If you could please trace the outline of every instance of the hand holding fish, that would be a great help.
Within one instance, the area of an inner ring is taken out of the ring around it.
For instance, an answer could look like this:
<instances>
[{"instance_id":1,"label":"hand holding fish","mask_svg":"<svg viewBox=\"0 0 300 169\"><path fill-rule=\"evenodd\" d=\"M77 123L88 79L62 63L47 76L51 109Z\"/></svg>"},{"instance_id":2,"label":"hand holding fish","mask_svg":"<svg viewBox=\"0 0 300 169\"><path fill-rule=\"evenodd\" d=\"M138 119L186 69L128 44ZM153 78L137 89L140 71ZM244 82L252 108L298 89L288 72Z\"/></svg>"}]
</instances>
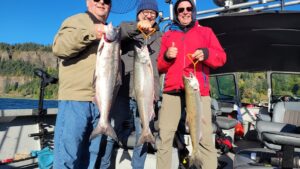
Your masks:
<instances>
[{"instance_id":1,"label":"hand holding fish","mask_svg":"<svg viewBox=\"0 0 300 169\"><path fill-rule=\"evenodd\" d=\"M198 49L192 54L192 58L194 58L194 60L203 61L204 59L204 53L202 49Z\"/></svg>"},{"instance_id":2,"label":"hand holding fish","mask_svg":"<svg viewBox=\"0 0 300 169\"><path fill-rule=\"evenodd\" d=\"M103 24L96 24L94 25L96 33L96 37L99 41L101 39L103 34L104 34L105 30L103 29L105 29Z\"/></svg>"},{"instance_id":3,"label":"hand holding fish","mask_svg":"<svg viewBox=\"0 0 300 169\"><path fill-rule=\"evenodd\" d=\"M167 49L166 56L168 59L172 59L176 58L178 51L177 47L175 46L175 42L172 42L172 46Z\"/></svg>"},{"instance_id":4,"label":"hand holding fish","mask_svg":"<svg viewBox=\"0 0 300 169\"><path fill-rule=\"evenodd\" d=\"M137 23L137 27L143 31L143 32L147 34L153 31L155 29L151 27L153 26L152 25L150 21L148 20L142 20Z\"/></svg>"}]
</instances>

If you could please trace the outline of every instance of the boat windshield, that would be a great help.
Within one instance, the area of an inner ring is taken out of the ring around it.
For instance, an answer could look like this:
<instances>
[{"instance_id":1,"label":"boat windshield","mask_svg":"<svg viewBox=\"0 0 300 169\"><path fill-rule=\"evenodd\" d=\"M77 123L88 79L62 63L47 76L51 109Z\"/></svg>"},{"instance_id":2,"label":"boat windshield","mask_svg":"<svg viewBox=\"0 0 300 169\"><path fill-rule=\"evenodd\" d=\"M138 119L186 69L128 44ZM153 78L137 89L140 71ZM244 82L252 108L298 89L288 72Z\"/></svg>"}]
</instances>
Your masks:
<instances>
[{"instance_id":1,"label":"boat windshield","mask_svg":"<svg viewBox=\"0 0 300 169\"><path fill-rule=\"evenodd\" d=\"M300 74L292 73L276 73L278 72L271 74L272 95L272 102L283 101L300 101L300 92L299 88L300 82Z\"/></svg>"},{"instance_id":2,"label":"boat windshield","mask_svg":"<svg viewBox=\"0 0 300 169\"><path fill-rule=\"evenodd\" d=\"M233 102L237 101L243 103L259 105L266 106L269 102L274 103L281 101L300 101L300 92L299 88L300 84L300 72L249 72L240 72L236 73L229 73L225 74L211 75L210 81L211 89L211 97L221 101ZM271 98L268 97L268 87L270 90Z\"/></svg>"}]
</instances>

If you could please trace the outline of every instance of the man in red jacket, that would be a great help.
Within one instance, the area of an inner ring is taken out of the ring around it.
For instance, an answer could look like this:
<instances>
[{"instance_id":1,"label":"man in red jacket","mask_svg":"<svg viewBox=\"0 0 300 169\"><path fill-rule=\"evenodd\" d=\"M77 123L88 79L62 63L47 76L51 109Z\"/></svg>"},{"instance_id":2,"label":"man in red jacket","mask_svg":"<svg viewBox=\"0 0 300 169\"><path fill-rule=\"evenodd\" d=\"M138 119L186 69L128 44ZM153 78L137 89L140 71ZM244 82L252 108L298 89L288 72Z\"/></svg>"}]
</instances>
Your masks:
<instances>
[{"instance_id":1,"label":"man in red jacket","mask_svg":"<svg viewBox=\"0 0 300 169\"><path fill-rule=\"evenodd\" d=\"M191 59L198 62L195 68L195 75L200 85L200 93L202 97L204 114L204 119L206 122L203 126L203 139L199 142L200 146L199 146L201 153L202 169L217 169L217 156L212 137L211 106L211 99L209 95L210 90L209 75L210 68L216 68L224 65L226 61L226 55L218 40L213 32L210 28L199 25L196 19L196 7L192 0L178 0L174 6L175 21L170 28L170 30L163 35L160 52L158 59L158 68L160 73L166 73L162 105L158 118L159 122L159 129L160 143L158 144L157 169L170 169L172 161L171 156L173 139L181 116L181 112L184 112L185 105L183 80L182 79L182 75L189 75L190 72L194 72L194 67Z\"/></svg>"}]
</instances>

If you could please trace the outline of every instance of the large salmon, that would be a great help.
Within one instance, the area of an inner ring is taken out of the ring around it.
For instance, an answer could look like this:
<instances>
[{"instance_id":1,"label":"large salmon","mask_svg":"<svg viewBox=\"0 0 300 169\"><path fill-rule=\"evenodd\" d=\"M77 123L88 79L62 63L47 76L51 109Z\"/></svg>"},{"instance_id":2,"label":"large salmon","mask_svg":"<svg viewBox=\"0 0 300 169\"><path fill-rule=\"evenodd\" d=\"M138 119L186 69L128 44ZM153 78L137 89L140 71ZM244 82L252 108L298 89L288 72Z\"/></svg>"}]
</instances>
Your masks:
<instances>
[{"instance_id":1,"label":"large salmon","mask_svg":"<svg viewBox=\"0 0 300 169\"><path fill-rule=\"evenodd\" d=\"M201 153L199 147L199 142L202 138L202 131L201 124L203 112L202 100L201 99L199 85L197 78L196 78L191 72L189 77L183 76L184 86L185 90L186 110L186 118L189 128L189 132L191 137L192 147L193 147L192 154L190 160L190 166L194 166L197 168L201 168L202 162L200 158L201 157Z\"/></svg>"},{"instance_id":2,"label":"large salmon","mask_svg":"<svg viewBox=\"0 0 300 169\"><path fill-rule=\"evenodd\" d=\"M135 53L136 51L134 62L134 90L138 108L139 114L141 120L142 126L142 132L140 137L138 140L137 145L140 145L146 142L149 142L154 144L155 142L154 136L153 136L149 126L149 122L153 119L155 115L154 110L154 78L152 65L148 49L149 48L145 45L140 48L139 49L136 45L135 48Z\"/></svg>"},{"instance_id":3,"label":"large salmon","mask_svg":"<svg viewBox=\"0 0 300 169\"><path fill-rule=\"evenodd\" d=\"M117 136L110 122L109 117L110 110L115 98L120 85L121 85L120 64L120 40L119 29L114 28L110 23L106 28L106 37L102 35L102 39L100 41L97 53L96 65L95 74L95 79L94 83L96 92L94 100L99 108L100 114L100 118L97 126L92 132L90 139L94 139L97 135L104 134L112 138L117 141ZM109 38L111 40L106 40Z\"/></svg>"}]
</instances>

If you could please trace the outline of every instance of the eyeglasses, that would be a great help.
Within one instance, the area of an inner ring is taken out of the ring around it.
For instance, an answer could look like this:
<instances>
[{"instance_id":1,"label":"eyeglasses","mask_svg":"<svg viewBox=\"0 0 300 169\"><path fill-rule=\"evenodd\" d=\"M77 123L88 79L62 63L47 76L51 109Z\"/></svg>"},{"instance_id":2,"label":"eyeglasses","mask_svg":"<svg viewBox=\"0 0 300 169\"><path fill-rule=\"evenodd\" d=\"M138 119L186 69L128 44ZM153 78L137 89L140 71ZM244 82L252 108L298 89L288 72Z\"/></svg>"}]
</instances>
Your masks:
<instances>
[{"instance_id":1,"label":"eyeglasses","mask_svg":"<svg viewBox=\"0 0 300 169\"><path fill-rule=\"evenodd\" d=\"M145 10L141 12L142 14L146 16L147 15L152 15L150 16L154 17L156 16L156 12L154 11L149 10Z\"/></svg>"},{"instance_id":2,"label":"eyeglasses","mask_svg":"<svg viewBox=\"0 0 300 169\"><path fill-rule=\"evenodd\" d=\"M193 7L187 7L185 8L179 8L177 9L178 13L181 13L185 11L185 10L189 12L191 12L193 9Z\"/></svg>"},{"instance_id":3,"label":"eyeglasses","mask_svg":"<svg viewBox=\"0 0 300 169\"><path fill-rule=\"evenodd\" d=\"M103 0L103 3L107 5L110 5L111 4L111 0ZM101 1L102 0L94 0L94 2L98 2L97 3Z\"/></svg>"}]
</instances>

